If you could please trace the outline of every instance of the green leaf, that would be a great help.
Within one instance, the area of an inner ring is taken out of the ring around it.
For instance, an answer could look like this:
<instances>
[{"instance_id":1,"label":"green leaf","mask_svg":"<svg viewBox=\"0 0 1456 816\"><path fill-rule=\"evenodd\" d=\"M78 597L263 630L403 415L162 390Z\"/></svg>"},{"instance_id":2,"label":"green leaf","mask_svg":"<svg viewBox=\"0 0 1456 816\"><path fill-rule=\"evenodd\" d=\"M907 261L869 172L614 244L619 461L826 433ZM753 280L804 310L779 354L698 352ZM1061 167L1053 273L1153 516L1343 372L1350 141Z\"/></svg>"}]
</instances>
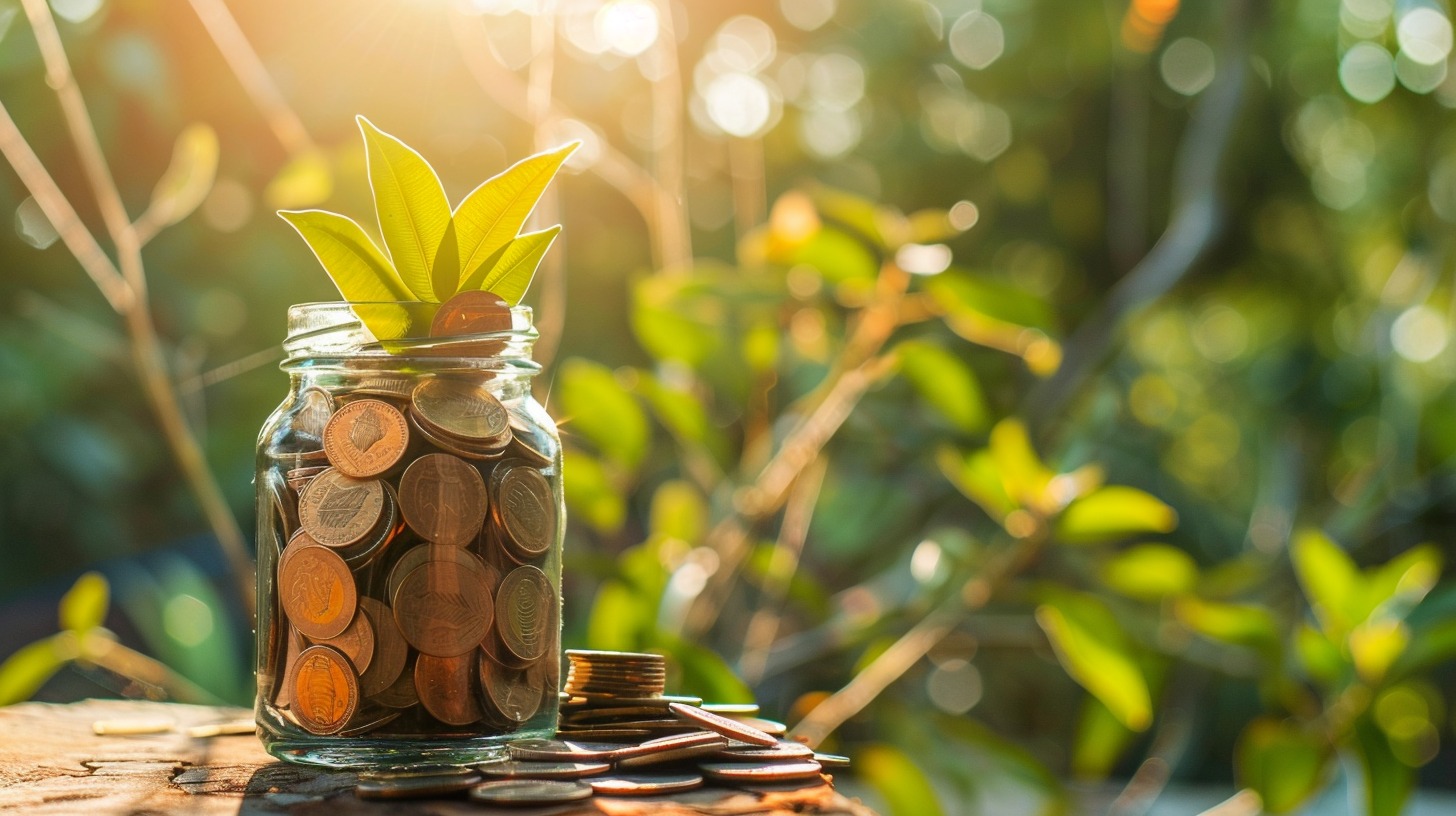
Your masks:
<instances>
[{"instance_id":1,"label":"green leaf","mask_svg":"<svg viewBox=\"0 0 1456 816\"><path fill-rule=\"evenodd\" d=\"M990 450L979 450L963 456L951 446L944 446L937 450L936 461L943 474L961 493L983 508L992 518L999 522L1018 507L1007 491Z\"/></svg>"},{"instance_id":2,"label":"green leaf","mask_svg":"<svg viewBox=\"0 0 1456 816\"><path fill-rule=\"evenodd\" d=\"M639 594L618 580L608 579L601 584L594 601L588 623L587 640L589 648L603 650L634 651L643 647L643 634L651 629L654 610L646 608Z\"/></svg>"},{"instance_id":3,"label":"green leaf","mask_svg":"<svg viewBox=\"0 0 1456 816\"><path fill-rule=\"evenodd\" d=\"M1297 808L1323 786L1331 753L1326 741L1292 723L1271 718L1259 718L1250 723L1241 735L1236 751L1236 769L1241 785L1253 789L1262 799L1265 810L1272 813L1285 813Z\"/></svg>"},{"instance_id":4,"label":"green leaf","mask_svg":"<svg viewBox=\"0 0 1456 816\"><path fill-rule=\"evenodd\" d=\"M1396 660L1405 650L1410 640L1409 630L1402 621L1379 619L1362 622L1351 630L1348 640L1351 657L1360 676L1368 683L1378 683Z\"/></svg>"},{"instance_id":5,"label":"green leaf","mask_svg":"<svg viewBox=\"0 0 1456 816\"><path fill-rule=\"evenodd\" d=\"M1385 733L1367 717L1362 717L1353 728L1353 745L1365 777L1365 815L1370 816L1400 816L1415 785L1415 771L1399 760L1393 751Z\"/></svg>"},{"instance_id":6,"label":"green leaf","mask_svg":"<svg viewBox=\"0 0 1456 816\"><path fill-rule=\"evenodd\" d=\"M608 533L617 531L625 521L626 507L622 495L614 488L602 464L593 457L567 447L563 452L562 474L566 501L574 518L579 518L598 531Z\"/></svg>"},{"instance_id":7,"label":"green leaf","mask_svg":"<svg viewBox=\"0 0 1456 816\"><path fill-rule=\"evenodd\" d=\"M1109 559L1101 568L1101 580L1110 588L1128 597L1151 601L1192 591L1198 580L1199 571L1195 560L1185 552L1170 545L1158 543L1146 543L1130 547Z\"/></svg>"},{"instance_id":8,"label":"green leaf","mask_svg":"<svg viewBox=\"0 0 1456 816\"><path fill-rule=\"evenodd\" d=\"M153 192L146 216L161 226L175 224L188 216L203 202L213 185L218 164L219 146L217 133L205 123L194 123L183 130L176 140L170 164L159 180Z\"/></svg>"},{"instance_id":9,"label":"green leaf","mask_svg":"<svg viewBox=\"0 0 1456 816\"><path fill-rule=\"evenodd\" d=\"M463 280L460 291L479 289L492 292L506 300L512 306L517 305L523 297L531 282L542 258L562 229L560 224L541 231L523 234L503 247L497 260L488 270L483 266Z\"/></svg>"},{"instance_id":10,"label":"green leaf","mask_svg":"<svg viewBox=\"0 0 1456 816\"><path fill-rule=\"evenodd\" d=\"M1194 597L1187 597L1178 599L1173 608L1175 617L1186 626L1207 637L1229 643L1258 647L1271 647L1278 643L1278 626L1272 613L1264 607L1254 604L1228 603L1209 601Z\"/></svg>"},{"instance_id":11,"label":"green leaf","mask_svg":"<svg viewBox=\"0 0 1456 816\"><path fill-rule=\"evenodd\" d=\"M1095 696L1088 696L1085 700L1074 743L1071 765L1073 775L1079 780L1100 781L1107 777L1136 736L1136 732L1129 729Z\"/></svg>"},{"instance_id":12,"label":"green leaf","mask_svg":"<svg viewBox=\"0 0 1456 816\"><path fill-rule=\"evenodd\" d=\"M838 283L849 281L868 281L873 279L879 268L879 262L861 241L837 229L826 227L817 231L805 241L782 252L770 254L770 259L784 266L790 267L803 264L817 269L827 281Z\"/></svg>"},{"instance_id":13,"label":"green leaf","mask_svg":"<svg viewBox=\"0 0 1456 816\"><path fill-rule=\"evenodd\" d=\"M457 233L453 219L447 226L435 254L430 273L432 289L436 300L443 302L449 300L459 290L460 276L460 263Z\"/></svg>"},{"instance_id":14,"label":"green leaf","mask_svg":"<svg viewBox=\"0 0 1456 816\"><path fill-rule=\"evenodd\" d=\"M989 422L988 412L980 385L971 369L958 357L936 344L922 340L911 340L899 344L895 350L903 374L927 402L958 428L968 433L983 429Z\"/></svg>"},{"instance_id":15,"label":"green leaf","mask_svg":"<svg viewBox=\"0 0 1456 816\"><path fill-rule=\"evenodd\" d=\"M663 644L681 673L680 684L685 693L715 701L748 703L755 700L754 694L721 657L711 650L690 642L673 638Z\"/></svg>"},{"instance_id":16,"label":"green leaf","mask_svg":"<svg viewBox=\"0 0 1456 816\"><path fill-rule=\"evenodd\" d=\"M1048 486L1053 476L1050 470L1045 466L1032 445L1025 425L1019 419L1007 418L999 422L991 431L988 448L991 458L1004 486L1004 491L1017 505L1037 507L1043 503Z\"/></svg>"},{"instance_id":17,"label":"green leaf","mask_svg":"<svg viewBox=\"0 0 1456 816\"><path fill-rule=\"evenodd\" d=\"M420 154L396 138L380 130L360 115L357 120L365 141L368 172L381 232L395 270L417 300L438 301L431 278L434 259L451 219L451 211L442 186L433 169Z\"/></svg>"},{"instance_id":18,"label":"green leaf","mask_svg":"<svg viewBox=\"0 0 1456 816\"><path fill-rule=\"evenodd\" d=\"M854 766L858 776L876 790L885 803L887 816L938 816L944 812L931 781L911 757L898 749L884 744L872 744L861 750L854 758Z\"/></svg>"},{"instance_id":19,"label":"green leaf","mask_svg":"<svg viewBox=\"0 0 1456 816\"><path fill-rule=\"evenodd\" d=\"M1362 580L1354 563L1342 549L1319 530L1305 529L1296 534L1291 545L1291 555L1297 575L1316 616L1326 631L1333 635L1342 636L1362 617L1351 607L1358 603Z\"/></svg>"},{"instance_id":20,"label":"green leaf","mask_svg":"<svg viewBox=\"0 0 1456 816\"><path fill-rule=\"evenodd\" d=\"M610 460L628 469L635 468L646 455L649 439L649 427L643 410L635 397L621 385L611 371L604 366L581 358L574 358L562 364L556 390L567 429L589 440Z\"/></svg>"},{"instance_id":21,"label":"green leaf","mask_svg":"<svg viewBox=\"0 0 1456 816\"><path fill-rule=\"evenodd\" d=\"M1311 678L1328 685L1334 685L1346 671L1348 663L1337 644L1331 642L1325 634L1309 623L1301 622L1295 630L1293 643L1294 651L1305 674Z\"/></svg>"},{"instance_id":22,"label":"green leaf","mask_svg":"<svg viewBox=\"0 0 1456 816\"><path fill-rule=\"evenodd\" d=\"M1434 545L1424 543L1394 557L1384 565L1372 571L1365 582L1364 605L1354 613L1362 619L1378 612L1404 617L1415 605L1419 604L1436 585L1442 569L1442 555Z\"/></svg>"},{"instance_id":23,"label":"green leaf","mask_svg":"<svg viewBox=\"0 0 1456 816\"><path fill-rule=\"evenodd\" d=\"M490 256L514 239L562 164L581 145L578 140L557 148L528 157L481 184L464 199L453 213L459 238L462 280L468 280L476 275ZM510 297L492 287L461 287L466 288L486 288L515 303Z\"/></svg>"},{"instance_id":24,"label":"green leaf","mask_svg":"<svg viewBox=\"0 0 1456 816\"><path fill-rule=\"evenodd\" d=\"M324 267L345 301L353 303L373 303L417 300L403 284L389 262L357 223L341 215L317 210L285 211L278 214L299 232ZM362 311L356 307L354 311L379 340L399 338L409 327L409 323L391 310L381 309Z\"/></svg>"},{"instance_id":25,"label":"green leaf","mask_svg":"<svg viewBox=\"0 0 1456 816\"><path fill-rule=\"evenodd\" d=\"M1059 660L1069 676L1098 698L1123 725L1135 731L1144 731L1152 721L1152 702L1147 682L1134 657L1131 645L1109 608L1099 599L1087 593L1056 592L1036 609L1035 616L1053 646Z\"/></svg>"},{"instance_id":26,"label":"green leaf","mask_svg":"<svg viewBox=\"0 0 1456 816\"><path fill-rule=\"evenodd\" d=\"M284 166L265 188L264 198L272 208L297 209L313 207L327 200L332 193L334 184L332 171L327 157L319 151L310 151L297 156Z\"/></svg>"},{"instance_id":27,"label":"green leaf","mask_svg":"<svg viewBox=\"0 0 1456 816\"><path fill-rule=\"evenodd\" d=\"M102 624L106 616L110 601L110 587L105 577L96 572L87 572L80 577L61 599L59 607L59 617L62 628L74 632L79 636Z\"/></svg>"},{"instance_id":28,"label":"green leaf","mask_svg":"<svg viewBox=\"0 0 1456 816\"><path fill-rule=\"evenodd\" d=\"M26 645L9 656L0 666L0 707L27 700L65 664L76 657L75 637L66 632Z\"/></svg>"},{"instance_id":29,"label":"green leaf","mask_svg":"<svg viewBox=\"0 0 1456 816\"><path fill-rule=\"evenodd\" d=\"M649 528L654 535L663 535L687 542L695 542L706 530L708 519L708 507L696 487L686 481L674 479L663 482L654 493L651 504Z\"/></svg>"},{"instance_id":30,"label":"green leaf","mask_svg":"<svg viewBox=\"0 0 1456 816\"><path fill-rule=\"evenodd\" d=\"M711 422L703 402L692 393L670 387L645 371L638 371L636 391L644 397L658 420L680 443L703 447L719 464L727 458L728 444L720 429Z\"/></svg>"},{"instance_id":31,"label":"green leaf","mask_svg":"<svg viewBox=\"0 0 1456 816\"><path fill-rule=\"evenodd\" d=\"M1093 544L1117 540L1131 535L1170 532L1177 527L1177 514L1173 509L1155 497L1143 491L1128 486L1105 486L1072 502L1057 520L1056 530L1059 540L1068 544Z\"/></svg>"}]
</instances>

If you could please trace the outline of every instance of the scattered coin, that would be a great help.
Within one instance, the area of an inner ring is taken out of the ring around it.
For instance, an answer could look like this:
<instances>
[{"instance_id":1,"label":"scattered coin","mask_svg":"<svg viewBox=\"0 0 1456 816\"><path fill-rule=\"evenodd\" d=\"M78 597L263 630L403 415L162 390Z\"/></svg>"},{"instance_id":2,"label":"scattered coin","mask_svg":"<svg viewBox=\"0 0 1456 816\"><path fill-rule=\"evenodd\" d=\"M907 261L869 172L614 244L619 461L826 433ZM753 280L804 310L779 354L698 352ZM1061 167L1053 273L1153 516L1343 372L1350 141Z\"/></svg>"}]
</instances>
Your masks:
<instances>
[{"instance_id":1,"label":"scattered coin","mask_svg":"<svg viewBox=\"0 0 1456 816\"><path fill-rule=\"evenodd\" d=\"M456 773L438 773L366 779L362 776L355 788L356 795L363 799L404 799L442 797L465 792L482 781L481 774L467 770Z\"/></svg>"},{"instance_id":2,"label":"scattered coin","mask_svg":"<svg viewBox=\"0 0 1456 816\"><path fill-rule=\"evenodd\" d=\"M353 577L343 559L329 548L316 545L287 547L279 564L278 591L281 603L290 621L303 635L319 640L326 640L342 633L353 619L357 604L357 592Z\"/></svg>"},{"instance_id":3,"label":"scattered coin","mask_svg":"<svg viewBox=\"0 0 1456 816\"><path fill-rule=\"evenodd\" d=\"M518 760L504 760L477 766L481 774L489 778L564 779L577 779L604 773L612 767L609 762L557 762Z\"/></svg>"},{"instance_id":4,"label":"scattered coin","mask_svg":"<svg viewBox=\"0 0 1456 816\"><path fill-rule=\"evenodd\" d=\"M821 775L821 766L817 762L809 760L802 761L755 764L727 763L702 763L698 766L706 776L719 781L744 783L785 781L812 778Z\"/></svg>"},{"instance_id":5,"label":"scattered coin","mask_svg":"<svg viewBox=\"0 0 1456 816\"><path fill-rule=\"evenodd\" d=\"M736 722L774 737L782 737L786 735L788 730L786 724L777 721L756 717L730 717Z\"/></svg>"},{"instance_id":6,"label":"scattered coin","mask_svg":"<svg viewBox=\"0 0 1456 816\"><path fill-rule=\"evenodd\" d=\"M849 767L851 763L850 758L846 756L827 754L814 753L811 758L825 768L842 768Z\"/></svg>"},{"instance_id":7,"label":"scattered coin","mask_svg":"<svg viewBox=\"0 0 1456 816\"><path fill-rule=\"evenodd\" d=\"M774 747L728 747L718 753L723 761L742 762L752 762L789 759L811 759L814 755L813 750L806 745L789 741L781 741Z\"/></svg>"},{"instance_id":8,"label":"scattered coin","mask_svg":"<svg viewBox=\"0 0 1456 816\"><path fill-rule=\"evenodd\" d=\"M313 733L325 735L336 733L344 728L356 710L359 703L357 677L352 667L341 653L327 646L316 645L305 649L299 657L299 664L294 673L291 711L303 727Z\"/></svg>"},{"instance_id":9,"label":"scattered coin","mask_svg":"<svg viewBox=\"0 0 1456 816\"><path fill-rule=\"evenodd\" d=\"M485 520L487 497L485 484L477 469L460 458L442 453L422 455L407 467L400 481L400 505L407 524L423 538L436 544L463 546L476 538Z\"/></svg>"},{"instance_id":10,"label":"scattered coin","mask_svg":"<svg viewBox=\"0 0 1456 816\"><path fill-rule=\"evenodd\" d=\"M673 748L639 755L621 758L617 763L617 768L630 769L675 763L714 756L727 745L727 741L721 738L717 741L690 746Z\"/></svg>"},{"instance_id":11,"label":"scattered coin","mask_svg":"<svg viewBox=\"0 0 1456 816\"><path fill-rule=\"evenodd\" d=\"M98 736L121 735L144 735L170 733L175 727L175 721L170 718L160 717L133 718L102 720L93 721L92 732ZM250 730L253 725L250 721Z\"/></svg>"},{"instance_id":12,"label":"scattered coin","mask_svg":"<svg viewBox=\"0 0 1456 816\"><path fill-rule=\"evenodd\" d=\"M470 798L479 803L513 806L546 805L584 800L592 795L591 785L576 781L552 780L497 780L479 784L470 790Z\"/></svg>"},{"instance_id":13,"label":"scattered coin","mask_svg":"<svg viewBox=\"0 0 1456 816\"><path fill-rule=\"evenodd\" d=\"M324 433L323 446L330 463L343 474L357 478L373 477L388 471L399 461L408 447L409 437L408 425L403 414L387 402L375 399L361 399L346 404L330 417Z\"/></svg>"},{"instance_id":14,"label":"scattered coin","mask_svg":"<svg viewBox=\"0 0 1456 816\"><path fill-rule=\"evenodd\" d=\"M696 707L679 703L671 703L668 707L673 714L687 722L697 725L732 739L767 747L777 745L777 739L773 736L749 725L708 712Z\"/></svg>"},{"instance_id":15,"label":"scattered coin","mask_svg":"<svg viewBox=\"0 0 1456 816\"><path fill-rule=\"evenodd\" d=\"M755 703L734 703L730 704L720 703L706 703L700 706L704 711L730 717L740 717L757 716L760 712L760 706Z\"/></svg>"},{"instance_id":16,"label":"scattered coin","mask_svg":"<svg viewBox=\"0 0 1456 816\"><path fill-rule=\"evenodd\" d=\"M222 722L192 726L187 729L188 736L194 738L212 738L226 736L233 736L254 735L257 731L257 723L252 719L239 719Z\"/></svg>"},{"instance_id":17,"label":"scattered coin","mask_svg":"<svg viewBox=\"0 0 1456 816\"><path fill-rule=\"evenodd\" d=\"M660 773L646 774L617 775L593 778L588 781L594 794L608 796L635 796L654 795L692 790L702 786L704 777L695 773Z\"/></svg>"},{"instance_id":18,"label":"scattered coin","mask_svg":"<svg viewBox=\"0 0 1456 816\"><path fill-rule=\"evenodd\" d=\"M536 739L515 740L506 745L511 759L556 762L580 762L608 760L615 758L621 746L609 743L591 743L560 740Z\"/></svg>"}]
</instances>

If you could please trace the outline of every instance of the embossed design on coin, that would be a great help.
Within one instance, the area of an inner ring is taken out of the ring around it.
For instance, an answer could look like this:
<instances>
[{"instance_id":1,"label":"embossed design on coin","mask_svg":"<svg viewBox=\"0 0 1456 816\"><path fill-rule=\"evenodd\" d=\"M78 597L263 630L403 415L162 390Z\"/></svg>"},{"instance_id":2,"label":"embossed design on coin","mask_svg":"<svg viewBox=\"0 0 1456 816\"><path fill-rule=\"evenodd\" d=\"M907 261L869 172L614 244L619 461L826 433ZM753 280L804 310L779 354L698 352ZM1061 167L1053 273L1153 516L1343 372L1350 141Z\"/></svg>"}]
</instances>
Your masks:
<instances>
[{"instance_id":1,"label":"embossed design on coin","mask_svg":"<svg viewBox=\"0 0 1456 816\"><path fill-rule=\"evenodd\" d=\"M533 468L517 466L509 469L500 480L498 500L501 521L516 549L528 558L538 556L547 550L555 538L553 501L550 486L543 475Z\"/></svg>"},{"instance_id":2,"label":"embossed design on coin","mask_svg":"<svg viewBox=\"0 0 1456 816\"><path fill-rule=\"evenodd\" d=\"M533 566L523 566L515 569L503 579L496 601L497 629L503 643L509 651L524 661L534 661L541 657L548 643L548 625L554 621L556 596L544 572Z\"/></svg>"},{"instance_id":3,"label":"embossed design on coin","mask_svg":"<svg viewBox=\"0 0 1456 816\"><path fill-rule=\"evenodd\" d=\"M312 646L302 652L294 678L292 711L304 728L316 734L332 734L341 731L355 713L358 703L357 675L343 655L328 646Z\"/></svg>"},{"instance_id":4,"label":"embossed design on coin","mask_svg":"<svg viewBox=\"0 0 1456 816\"><path fill-rule=\"evenodd\" d=\"M336 649L345 655L357 672L362 675L370 666L373 660L376 648L375 630L371 621L367 615L356 612L347 627L339 635L320 642ZM361 598L360 602L369 599Z\"/></svg>"},{"instance_id":5,"label":"embossed design on coin","mask_svg":"<svg viewBox=\"0 0 1456 816\"><path fill-rule=\"evenodd\" d=\"M404 668L408 657L408 647L399 631L392 612L384 603L369 597L362 597L358 600L360 617L367 617L374 634L374 644L373 657L360 675L359 681L361 694L366 697L372 697L386 690L397 680Z\"/></svg>"},{"instance_id":6,"label":"embossed design on coin","mask_svg":"<svg viewBox=\"0 0 1456 816\"><path fill-rule=\"evenodd\" d=\"M400 481L400 505L407 524L422 537L433 543L462 546L468 544L479 534L487 513L487 495L484 481L477 470L464 460L448 454L439 453L421 456L407 467Z\"/></svg>"},{"instance_id":7,"label":"embossed design on coin","mask_svg":"<svg viewBox=\"0 0 1456 816\"><path fill-rule=\"evenodd\" d=\"M316 640L326 640L342 633L353 619L357 604L357 592L352 575L341 557L328 548L314 545L287 547L279 565L278 589L283 607L290 621L300 633Z\"/></svg>"},{"instance_id":8,"label":"embossed design on coin","mask_svg":"<svg viewBox=\"0 0 1456 816\"><path fill-rule=\"evenodd\" d=\"M344 474L358 478L364 478L379 475L394 466L404 454L409 440L408 424L403 414L388 403L373 399L363 399L348 403L334 413L324 431L324 449L331 464Z\"/></svg>"},{"instance_id":9,"label":"embossed design on coin","mask_svg":"<svg viewBox=\"0 0 1456 816\"><path fill-rule=\"evenodd\" d=\"M378 523L386 501L384 488L379 481L353 479L336 469L329 469L315 476L308 484L299 500L299 514L302 527L316 542L331 547L347 547L363 539Z\"/></svg>"},{"instance_id":10,"label":"embossed design on coin","mask_svg":"<svg viewBox=\"0 0 1456 816\"><path fill-rule=\"evenodd\" d=\"M509 305L503 298L491 292L478 290L469 290L456 295L441 305L430 326L430 336L434 337L501 332L511 330L513 321Z\"/></svg>"},{"instance_id":11,"label":"embossed design on coin","mask_svg":"<svg viewBox=\"0 0 1456 816\"><path fill-rule=\"evenodd\" d=\"M412 404L419 417L436 431L473 440L492 440L509 432L509 414L499 400L482 386L457 380L434 378L421 383L413 392Z\"/></svg>"},{"instance_id":12,"label":"embossed design on coin","mask_svg":"<svg viewBox=\"0 0 1456 816\"><path fill-rule=\"evenodd\" d=\"M447 724L461 726L479 721L484 716L472 688L471 677L474 661L470 656L437 657L423 653L417 660L414 675L416 688L421 703L432 716Z\"/></svg>"},{"instance_id":13,"label":"embossed design on coin","mask_svg":"<svg viewBox=\"0 0 1456 816\"><path fill-rule=\"evenodd\" d=\"M395 595L395 617L406 640L423 654L451 658L474 650L490 628L494 614L487 574L484 567L466 562L433 560L415 569L401 581Z\"/></svg>"},{"instance_id":14,"label":"embossed design on coin","mask_svg":"<svg viewBox=\"0 0 1456 816\"><path fill-rule=\"evenodd\" d=\"M497 664L487 652L481 652L478 659L479 679L485 697L497 712L511 723L524 723L537 713L542 702L545 679L545 672L540 661L526 669L515 669Z\"/></svg>"}]
</instances>

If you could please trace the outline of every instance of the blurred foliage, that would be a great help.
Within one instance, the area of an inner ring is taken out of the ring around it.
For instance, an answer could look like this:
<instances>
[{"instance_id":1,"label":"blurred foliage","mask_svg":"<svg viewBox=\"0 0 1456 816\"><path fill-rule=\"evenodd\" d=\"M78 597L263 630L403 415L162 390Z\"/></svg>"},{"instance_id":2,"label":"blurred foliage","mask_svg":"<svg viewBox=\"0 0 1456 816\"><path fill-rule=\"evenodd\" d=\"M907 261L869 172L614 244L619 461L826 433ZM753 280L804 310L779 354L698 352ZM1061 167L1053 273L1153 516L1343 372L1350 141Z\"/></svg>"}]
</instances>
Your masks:
<instances>
[{"instance_id":1,"label":"blurred foliage","mask_svg":"<svg viewBox=\"0 0 1456 816\"><path fill-rule=\"evenodd\" d=\"M147 246L151 296L179 388L238 515L247 517L253 436L284 388L271 367L287 304L334 296L305 249L265 212L274 207L358 208L370 194L350 116L360 110L433 158L452 201L545 138L584 141L562 179L566 328L541 390L568 437L567 643L671 653L681 688L728 701L752 696L796 722L863 670L889 665L915 624L950 609L946 634L831 737L886 813L1064 811L1064 778L1124 777L1155 758L1179 781L1239 781L1279 813L1342 779L1368 814L1398 814L1415 785L1450 783L1456 584L1439 576L1452 555L1456 387L1451 250L1456 204L1450 23L1442 3L1353 0L1275 4L1016 0L799 0L674 4L673 25L636 30L630 0L560 2L552 85L560 111L534 135L500 86L476 84L456 46L463 26L483 27L481 52L509 71L541 63L528 2L232 4L241 24L310 134L303 145L274 137L188 8L142 0L53 4L126 202L139 212L156 189L158 225L200 210ZM159 444L112 316L12 174L0 172L0 204L16 227L0 237L0 424L0 516L5 558L0 597L67 580L76 566L103 562L140 646L216 696L246 701L246 627L219 594L221 562L179 552L203 524ZM85 189L17 4L0 0L0 97L68 194ZM680 142L695 262L654 270L650 230L614 188L610 149L649 168ZM95 580L84 579L62 608L62 635L19 649L0 672L0 699L24 698L74 652L76 622L96 621ZM676 80L689 100L684 123L654 112L654 94ZM673 29L680 71L652 43Z\"/></svg>"}]
</instances>

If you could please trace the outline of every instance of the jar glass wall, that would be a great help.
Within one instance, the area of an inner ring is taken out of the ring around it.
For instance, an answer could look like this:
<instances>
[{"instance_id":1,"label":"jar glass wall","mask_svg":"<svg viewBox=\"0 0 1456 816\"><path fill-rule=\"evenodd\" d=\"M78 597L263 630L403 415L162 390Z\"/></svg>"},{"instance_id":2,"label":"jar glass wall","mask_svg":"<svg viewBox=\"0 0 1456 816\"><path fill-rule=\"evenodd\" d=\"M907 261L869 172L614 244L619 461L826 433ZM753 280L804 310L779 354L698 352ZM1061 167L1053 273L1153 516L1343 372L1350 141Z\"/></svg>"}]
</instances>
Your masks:
<instances>
[{"instance_id":1,"label":"jar glass wall","mask_svg":"<svg viewBox=\"0 0 1456 816\"><path fill-rule=\"evenodd\" d=\"M429 305L321 303L292 307L283 369L290 375L290 391L260 432L257 451L258 602L256 715L266 749L284 760L342 767L472 763L496 757L509 739L552 736L557 721L560 660L560 577L564 511L559 438L553 421L531 395L533 330L530 310L520 306L501 316L500 332L378 342L355 315L364 313L375 327L388 322L402 338L428 333Z\"/></svg>"}]
</instances>

